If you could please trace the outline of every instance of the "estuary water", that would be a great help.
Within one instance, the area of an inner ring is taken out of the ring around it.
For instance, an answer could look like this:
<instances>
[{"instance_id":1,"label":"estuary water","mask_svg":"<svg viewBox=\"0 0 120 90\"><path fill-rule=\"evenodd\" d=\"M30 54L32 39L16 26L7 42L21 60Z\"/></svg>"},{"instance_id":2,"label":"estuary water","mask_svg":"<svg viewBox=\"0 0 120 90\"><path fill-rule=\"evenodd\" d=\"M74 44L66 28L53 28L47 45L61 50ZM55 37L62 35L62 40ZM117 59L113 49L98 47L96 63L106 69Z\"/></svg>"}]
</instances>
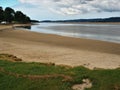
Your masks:
<instances>
[{"instance_id":1,"label":"estuary water","mask_svg":"<svg viewBox=\"0 0 120 90\"><path fill-rule=\"evenodd\" d=\"M120 24L83 24L77 23L79 24L74 23L76 24L72 24L56 23L41 23L37 25L32 25L31 27L31 31L33 31L42 33L53 34L65 36L79 38L84 38L98 40L112 42L120 43Z\"/></svg>"}]
</instances>

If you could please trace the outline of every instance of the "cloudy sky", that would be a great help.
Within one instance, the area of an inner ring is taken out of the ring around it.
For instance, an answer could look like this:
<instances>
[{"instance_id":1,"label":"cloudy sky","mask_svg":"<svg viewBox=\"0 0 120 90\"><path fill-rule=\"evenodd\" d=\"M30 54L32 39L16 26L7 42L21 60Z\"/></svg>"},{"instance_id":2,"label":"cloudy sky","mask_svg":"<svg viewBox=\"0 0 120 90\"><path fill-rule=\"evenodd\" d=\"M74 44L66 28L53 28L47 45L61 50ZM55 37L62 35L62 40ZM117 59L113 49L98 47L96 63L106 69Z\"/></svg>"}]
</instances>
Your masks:
<instances>
[{"instance_id":1,"label":"cloudy sky","mask_svg":"<svg viewBox=\"0 0 120 90\"><path fill-rule=\"evenodd\" d=\"M52 20L69 19L73 19L90 18L98 18L109 17L120 16L120 0L0 0L0 6L4 7L11 7L15 9L16 10L20 10L22 11L33 19L46 20Z\"/></svg>"}]
</instances>

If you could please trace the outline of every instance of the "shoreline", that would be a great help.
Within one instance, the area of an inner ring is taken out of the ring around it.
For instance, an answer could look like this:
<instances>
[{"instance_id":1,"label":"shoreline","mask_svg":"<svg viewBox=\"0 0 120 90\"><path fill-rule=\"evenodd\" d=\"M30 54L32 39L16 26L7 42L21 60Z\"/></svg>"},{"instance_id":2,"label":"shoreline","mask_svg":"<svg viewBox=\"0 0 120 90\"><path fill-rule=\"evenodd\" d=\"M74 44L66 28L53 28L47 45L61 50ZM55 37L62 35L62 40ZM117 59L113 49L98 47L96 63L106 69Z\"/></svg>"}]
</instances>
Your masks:
<instances>
[{"instance_id":1,"label":"shoreline","mask_svg":"<svg viewBox=\"0 0 120 90\"><path fill-rule=\"evenodd\" d=\"M22 30L14 30L11 28L8 29L10 30L4 30L1 32L0 33L0 47L3 47L0 49L0 53L6 53L15 55L20 58L23 59L24 62L40 62L47 63L51 62L60 65L60 64L74 66L79 66L81 65L91 69L96 68L100 68L111 69L120 67L120 60L119 62L120 55L120 44L102 41L86 39L77 38L61 36L49 34L45 34L34 32Z\"/></svg>"},{"instance_id":2,"label":"shoreline","mask_svg":"<svg viewBox=\"0 0 120 90\"><path fill-rule=\"evenodd\" d=\"M114 39L112 40L112 39L98 39L98 38L93 38L93 37L75 36L73 35L73 36L71 35L58 34L58 33L54 33L54 34L53 33L39 32L39 31L35 31L31 29L32 25L39 25L40 23L39 24L18 24L18 25L15 25L15 28L17 30L17 29L20 30L20 29L23 29L23 30L29 30L33 32L42 33L44 34L58 35L58 36L63 36L63 37L80 38L80 39L88 39L88 40L98 40L98 41L103 41L103 42L117 43L120 44L120 41L115 39L115 40ZM83 23L82 21L81 23L73 23L73 24L106 24L107 25L107 24L112 24L112 25L119 25L120 23L115 23L115 22L104 22L104 23L100 23L98 22L98 23L94 23L93 21L92 23L89 22ZM63 23L63 24L70 24L70 23ZM59 24L62 24L62 23L59 23ZM29 26L30 26L30 29ZM72 24L72 23L71 23ZM114 24L113 23L114 23ZM52 29L52 28L51 28ZM54 28L53 29L54 29Z\"/></svg>"}]
</instances>

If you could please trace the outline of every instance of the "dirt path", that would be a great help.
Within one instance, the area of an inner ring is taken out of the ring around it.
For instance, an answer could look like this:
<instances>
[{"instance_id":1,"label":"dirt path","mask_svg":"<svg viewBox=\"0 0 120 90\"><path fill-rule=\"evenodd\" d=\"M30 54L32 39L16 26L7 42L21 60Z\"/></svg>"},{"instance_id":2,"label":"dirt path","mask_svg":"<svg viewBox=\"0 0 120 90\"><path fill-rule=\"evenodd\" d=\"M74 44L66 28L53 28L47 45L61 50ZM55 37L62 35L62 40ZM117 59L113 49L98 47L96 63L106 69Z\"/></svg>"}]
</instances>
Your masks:
<instances>
[{"instance_id":1,"label":"dirt path","mask_svg":"<svg viewBox=\"0 0 120 90\"><path fill-rule=\"evenodd\" d=\"M45 79L54 78L62 77L64 79L61 81L72 81L73 80L72 77L62 74L58 74L44 75L28 75L15 73L4 70L4 68L0 67L0 72L5 73L7 75L13 76L17 78L27 78L33 80Z\"/></svg>"}]
</instances>

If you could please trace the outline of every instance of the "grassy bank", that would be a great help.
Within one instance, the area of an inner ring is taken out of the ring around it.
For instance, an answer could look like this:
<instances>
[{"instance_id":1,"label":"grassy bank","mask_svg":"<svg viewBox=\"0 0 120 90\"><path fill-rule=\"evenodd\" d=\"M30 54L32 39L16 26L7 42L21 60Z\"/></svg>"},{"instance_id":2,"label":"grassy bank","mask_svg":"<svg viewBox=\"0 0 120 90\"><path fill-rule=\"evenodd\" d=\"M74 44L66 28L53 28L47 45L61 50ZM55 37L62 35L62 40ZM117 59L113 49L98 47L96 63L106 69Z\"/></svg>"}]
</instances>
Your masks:
<instances>
[{"instance_id":1,"label":"grassy bank","mask_svg":"<svg viewBox=\"0 0 120 90\"><path fill-rule=\"evenodd\" d=\"M57 66L53 64L46 64L36 63L32 63L16 62L6 61L2 59L1 61L0 59L0 90L72 90L71 87L75 84L80 84L84 78L89 78L92 82L93 85L92 88L85 90L120 90L120 69L110 70L98 69L94 70L90 70L86 68L82 67L76 67L72 68L67 66Z\"/></svg>"}]
</instances>

